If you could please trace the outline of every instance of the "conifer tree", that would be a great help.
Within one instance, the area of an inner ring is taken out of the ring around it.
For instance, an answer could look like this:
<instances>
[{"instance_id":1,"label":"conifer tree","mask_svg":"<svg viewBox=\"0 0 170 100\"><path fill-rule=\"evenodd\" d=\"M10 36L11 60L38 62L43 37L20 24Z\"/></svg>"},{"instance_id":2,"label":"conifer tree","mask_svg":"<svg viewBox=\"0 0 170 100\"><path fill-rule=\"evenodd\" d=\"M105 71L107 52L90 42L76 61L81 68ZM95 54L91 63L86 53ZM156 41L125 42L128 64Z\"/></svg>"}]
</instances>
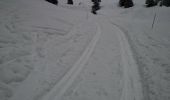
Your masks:
<instances>
[{"instance_id":1,"label":"conifer tree","mask_svg":"<svg viewBox=\"0 0 170 100\"><path fill-rule=\"evenodd\" d=\"M156 2L153 0L146 0L145 5L146 3L146 7L152 7L156 5Z\"/></svg>"},{"instance_id":2,"label":"conifer tree","mask_svg":"<svg viewBox=\"0 0 170 100\"><path fill-rule=\"evenodd\" d=\"M119 6L122 7L124 6L125 0L119 0Z\"/></svg>"},{"instance_id":3,"label":"conifer tree","mask_svg":"<svg viewBox=\"0 0 170 100\"><path fill-rule=\"evenodd\" d=\"M100 4L101 0L92 0L93 4L91 13L92 11L93 14L97 14L97 12L96 11L100 9Z\"/></svg>"},{"instance_id":4,"label":"conifer tree","mask_svg":"<svg viewBox=\"0 0 170 100\"><path fill-rule=\"evenodd\" d=\"M162 0L162 5L169 7L170 7L170 0Z\"/></svg>"},{"instance_id":5,"label":"conifer tree","mask_svg":"<svg viewBox=\"0 0 170 100\"><path fill-rule=\"evenodd\" d=\"M127 8L135 6L134 5L132 0L125 0L124 7Z\"/></svg>"}]
</instances>

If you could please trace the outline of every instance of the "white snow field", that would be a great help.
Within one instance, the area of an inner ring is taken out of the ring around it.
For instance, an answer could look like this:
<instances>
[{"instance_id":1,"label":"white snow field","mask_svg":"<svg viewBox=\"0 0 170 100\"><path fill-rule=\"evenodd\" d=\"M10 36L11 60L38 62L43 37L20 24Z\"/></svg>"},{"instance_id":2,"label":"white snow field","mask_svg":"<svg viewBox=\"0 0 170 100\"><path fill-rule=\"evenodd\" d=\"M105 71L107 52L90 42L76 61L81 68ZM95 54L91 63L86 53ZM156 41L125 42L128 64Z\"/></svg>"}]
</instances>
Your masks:
<instances>
[{"instance_id":1,"label":"white snow field","mask_svg":"<svg viewBox=\"0 0 170 100\"><path fill-rule=\"evenodd\" d=\"M75 5L67 5L67 0L59 0L59 5L57 6L49 3L44 0L0 0L0 100L170 100L170 18L170 8L164 7L160 7L144 8L144 0L134 0L135 6L127 9L117 7L118 0L102 0L100 9L97 15L94 15L90 12L92 3L88 0L75 0ZM153 22L155 16L155 21Z\"/></svg>"}]
</instances>

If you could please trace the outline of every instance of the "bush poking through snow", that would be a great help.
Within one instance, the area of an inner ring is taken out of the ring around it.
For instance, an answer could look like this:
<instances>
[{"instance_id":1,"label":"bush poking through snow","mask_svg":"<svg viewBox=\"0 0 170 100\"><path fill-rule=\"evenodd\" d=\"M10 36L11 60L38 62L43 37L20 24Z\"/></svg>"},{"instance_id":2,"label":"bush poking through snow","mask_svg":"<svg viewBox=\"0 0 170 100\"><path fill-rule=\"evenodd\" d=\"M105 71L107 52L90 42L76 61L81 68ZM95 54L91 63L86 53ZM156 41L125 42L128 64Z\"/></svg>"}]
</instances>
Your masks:
<instances>
[{"instance_id":1,"label":"bush poking through snow","mask_svg":"<svg viewBox=\"0 0 170 100\"><path fill-rule=\"evenodd\" d=\"M58 0L45 0L53 4L58 5Z\"/></svg>"},{"instance_id":2,"label":"bush poking through snow","mask_svg":"<svg viewBox=\"0 0 170 100\"><path fill-rule=\"evenodd\" d=\"M73 5L73 0L68 0L67 4L69 4Z\"/></svg>"},{"instance_id":3,"label":"bush poking through snow","mask_svg":"<svg viewBox=\"0 0 170 100\"><path fill-rule=\"evenodd\" d=\"M133 1L131 0L119 0L119 7L129 8L134 6Z\"/></svg>"}]
</instances>

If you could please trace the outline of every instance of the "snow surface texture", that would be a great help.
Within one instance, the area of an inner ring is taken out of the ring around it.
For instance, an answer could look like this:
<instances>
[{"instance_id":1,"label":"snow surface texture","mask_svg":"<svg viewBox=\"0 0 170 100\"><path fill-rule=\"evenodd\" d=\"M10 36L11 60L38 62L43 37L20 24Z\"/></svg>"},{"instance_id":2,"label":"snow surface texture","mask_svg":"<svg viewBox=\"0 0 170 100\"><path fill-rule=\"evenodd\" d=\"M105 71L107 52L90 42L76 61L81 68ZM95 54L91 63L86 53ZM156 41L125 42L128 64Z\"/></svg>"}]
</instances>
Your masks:
<instances>
[{"instance_id":1,"label":"snow surface texture","mask_svg":"<svg viewBox=\"0 0 170 100\"><path fill-rule=\"evenodd\" d=\"M33 91L29 91L33 93L37 96L42 94L41 92L47 91L51 87L58 81L61 76L65 73L78 57L84 49L87 44L94 35L95 27L92 26L93 29L86 29L92 27L90 26L85 29L89 30L91 31L84 33L85 32L79 33L78 30L73 30L73 27L81 21L86 18L86 13L81 13L77 14L78 11L72 11L62 8L57 8L51 4L44 1L27 1L19 0L21 1L16 0L12 2L9 0L0 1L1 7L1 17L0 15L1 20L0 27L1 27L0 34L0 44L1 48L0 61L0 69L1 67L0 74L0 99L5 100L14 95L15 91L19 91L23 92L25 85L29 84L31 87L25 89L32 89L36 87L39 88L35 85L41 86L40 89L43 89L35 93ZM48 66L54 67L58 65L57 69L52 69ZM46 73L42 70L54 70L52 71ZM42 81L40 84L35 82ZM79 48L76 48L76 45L79 45ZM78 32L70 32L72 30ZM69 54L69 58L65 56ZM29 77L34 77L32 79ZM43 86L39 85L42 84Z\"/></svg>"},{"instance_id":2,"label":"snow surface texture","mask_svg":"<svg viewBox=\"0 0 170 100\"><path fill-rule=\"evenodd\" d=\"M0 3L0 81L0 100L114 100L170 100L170 29L169 8L164 7L144 8L142 0L134 0L136 6L128 9L124 9L117 7L117 0L103 0L101 4L102 7L97 16L92 15L90 12L91 8L90 9L91 4L90 0L74 0L77 2L73 6L64 4L68 0L59 0L59 6L53 5L42 0L1 0ZM156 15L156 19L152 29L152 24L155 15Z\"/></svg>"},{"instance_id":3,"label":"snow surface texture","mask_svg":"<svg viewBox=\"0 0 170 100\"><path fill-rule=\"evenodd\" d=\"M138 69L140 74L143 90L144 96L144 100L169 100L170 98L170 81L169 79L170 75L169 71L170 67L170 49L169 32L170 34L169 28L170 20L168 19L170 15L169 10L170 9L165 7L159 8L161 7L156 7L148 9L138 5L133 8L129 9L121 10L117 10L120 8L113 7L114 11L108 10L108 12L103 10L100 11L101 14L106 16L106 17L111 19L110 21L115 25L119 27L125 33L126 37L128 40L133 52L134 57L139 67ZM154 25L152 29L152 25L155 14L156 14L156 19Z\"/></svg>"}]
</instances>

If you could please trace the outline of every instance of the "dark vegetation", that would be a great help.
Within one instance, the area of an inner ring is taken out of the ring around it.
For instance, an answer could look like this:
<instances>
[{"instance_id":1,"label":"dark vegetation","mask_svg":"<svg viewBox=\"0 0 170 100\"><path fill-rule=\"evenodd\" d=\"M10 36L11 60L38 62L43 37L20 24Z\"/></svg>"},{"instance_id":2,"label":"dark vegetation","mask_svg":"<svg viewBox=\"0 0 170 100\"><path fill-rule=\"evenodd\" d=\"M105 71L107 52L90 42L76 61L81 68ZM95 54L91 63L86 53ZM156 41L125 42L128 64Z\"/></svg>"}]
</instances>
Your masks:
<instances>
[{"instance_id":1,"label":"dark vegetation","mask_svg":"<svg viewBox=\"0 0 170 100\"><path fill-rule=\"evenodd\" d=\"M119 0L119 5L120 7L129 8L134 6L134 4L132 0Z\"/></svg>"},{"instance_id":2,"label":"dark vegetation","mask_svg":"<svg viewBox=\"0 0 170 100\"><path fill-rule=\"evenodd\" d=\"M146 3L146 7L152 7L157 5L162 6L170 7L170 0L146 0L145 5Z\"/></svg>"},{"instance_id":3,"label":"dark vegetation","mask_svg":"<svg viewBox=\"0 0 170 100\"><path fill-rule=\"evenodd\" d=\"M157 5L162 6L170 7L170 0L146 0L145 3L146 7L152 7ZM133 0L119 0L118 6L120 7L129 8L134 6ZM97 10L99 10L101 8L100 5L101 0L91 0L93 3L91 11L93 14L97 14ZM45 0L48 2L53 4L58 5L58 0ZM73 5L73 0L67 0L67 4Z\"/></svg>"},{"instance_id":4,"label":"dark vegetation","mask_svg":"<svg viewBox=\"0 0 170 100\"><path fill-rule=\"evenodd\" d=\"M45 0L48 2L53 4L58 5L58 0Z\"/></svg>"},{"instance_id":5,"label":"dark vegetation","mask_svg":"<svg viewBox=\"0 0 170 100\"><path fill-rule=\"evenodd\" d=\"M73 5L73 0L68 0L67 4L69 4Z\"/></svg>"},{"instance_id":6,"label":"dark vegetation","mask_svg":"<svg viewBox=\"0 0 170 100\"><path fill-rule=\"evenodd\" d=\"M95 12L101 8L100 5L101 0L92 0L93 4L91 13L92 11L93 14L97 14L97 12Z\"/></svg>"}]
</instances>

